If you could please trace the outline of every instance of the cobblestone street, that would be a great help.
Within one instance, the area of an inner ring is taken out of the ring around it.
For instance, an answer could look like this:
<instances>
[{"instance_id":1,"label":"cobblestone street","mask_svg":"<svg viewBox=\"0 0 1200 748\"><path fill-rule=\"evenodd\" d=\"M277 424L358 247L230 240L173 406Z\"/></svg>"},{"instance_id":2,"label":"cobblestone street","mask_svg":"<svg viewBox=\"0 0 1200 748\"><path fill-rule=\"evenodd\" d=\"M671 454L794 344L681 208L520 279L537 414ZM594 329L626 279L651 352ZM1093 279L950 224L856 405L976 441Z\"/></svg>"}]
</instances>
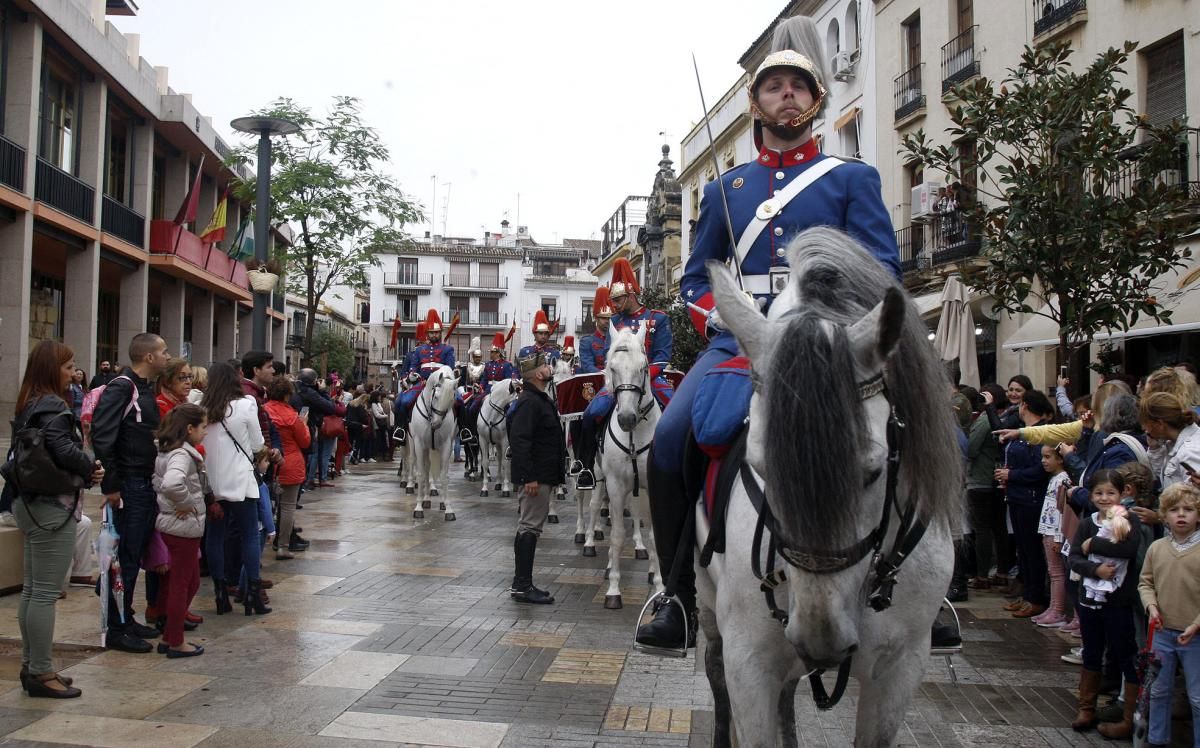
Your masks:
<instances>
[{"instance_id":1,"label":"cobblestone street","mask_svg":"<svg viewBox=\"0 0 1200 748\"><path fill-rule=\"evenodd\" d=\"M553 606L522 606L509 600L515 499L477 498L478 485L463 482L461 466L453 467L451 485L457 522L445 523L435 504L425 520L411 520L412 499L398 490L393 464L360 465L330 488L306 496L298 518L313 547L292 561L277 562L267 553L264 575L274 580L270 616L215 615L207 578L194 607L206 620L190 639L206 646L204 656L185 660L98 650L96 597L78 586L59 605L56 656L83 691L83 698L63 702L25 697L17 683L20 642L15 620L16 594L2 597L0 731L5 745L61 744L207 746L370 746L393 745L597 748L601 746L708 746L712 721L710 689L695 656L671 660L632 652L633 621L647 592L644 561L635 561L622 611L603 609L606 542L595 558L583 558L574 542L574 501L555 502L562 524L549 525L539 547L534 579L558 598ZM958 682L953 684L944 659L931 659L923 686L908 715L899 744L923 746L1065 746L1106 744L1096 733L1078 735L1070 730L1077 669L1058 660L1071 640L1003 613L999 595L980 595L962 607L966 653L955 660ZM802 746L849 746L857 694L853 683L841 705L831 713L818 713L803 686L797 694Z\"/></svg>"}]
</instances>

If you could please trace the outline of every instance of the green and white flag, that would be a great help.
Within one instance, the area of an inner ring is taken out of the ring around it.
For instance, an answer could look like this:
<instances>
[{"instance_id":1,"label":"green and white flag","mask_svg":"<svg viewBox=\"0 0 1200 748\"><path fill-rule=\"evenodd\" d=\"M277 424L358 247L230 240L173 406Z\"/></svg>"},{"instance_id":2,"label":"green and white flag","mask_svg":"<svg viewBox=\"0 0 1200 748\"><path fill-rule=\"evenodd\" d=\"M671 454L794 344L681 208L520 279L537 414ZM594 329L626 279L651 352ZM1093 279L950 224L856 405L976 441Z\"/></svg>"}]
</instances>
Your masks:
<instances>
[{"instance_id":1,"label":"green and white flag","mask_svg":"<svg viewBox=\"0 0 1200 748\"><path fill-rule=\"evenodd\" d=\"M230 256L237 261L243 261L255 257L255 240L252 216L243 220L235 240L231 243Z\"/></svg>"}]
</instances>

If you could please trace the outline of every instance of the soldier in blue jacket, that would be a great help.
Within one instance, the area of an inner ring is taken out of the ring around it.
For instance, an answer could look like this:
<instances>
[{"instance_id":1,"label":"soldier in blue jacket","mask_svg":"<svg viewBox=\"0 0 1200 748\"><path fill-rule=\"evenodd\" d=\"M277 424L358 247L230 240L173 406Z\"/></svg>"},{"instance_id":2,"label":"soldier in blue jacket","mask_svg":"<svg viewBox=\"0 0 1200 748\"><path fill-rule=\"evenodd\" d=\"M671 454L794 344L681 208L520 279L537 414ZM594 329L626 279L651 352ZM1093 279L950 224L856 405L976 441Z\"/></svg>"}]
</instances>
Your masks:
<instances>
[{"instance_id":1,"label":"soldier in blue jacket","mask_svg":"<svg viewBox=\"0 0 1200 748\"><path fill-rule=\"evenodd\" d=\"M493 383L515 378L515 371L511 363L503 358L503 352L506 343L504 333L496 332L493 338L490 350L490 359L484 366L484 373L481 381L485 392L490 393Z\"/></svg>"},{"instance_id":2,"label":"soldier in blue jacket","mask_svg":"<svg viewBox=\"0 0 1200 748\"><path fill-rule=\"evenodd\" d=\"M647 328L645 340L653 392L661 407L665 407L671 400L673 392L670 384L662 374L670 362L672 351L672 338L669 317L662 311L648 309L640 304L638 297L640 289L631 266L625 258L619 258L614 264L612 282L609 289L609 296L615 312L610 324L618 331L627 328L637 332L643 325ZM592 471L597 447L596 429L611 412L614 402L611 394L604 389L589 402L581 420L581 432L576 448L577 460L571 470L577 474L576 483L577 490L595 489L595 479Z\"/></svg>"},{"instance_id":3,"label":"soldier in blue jacket","mask_svg":"<svg viewBox=\"0 0 1200 748\"><path fill-rule=\"evenodd\" d=\"M435 309L429 309L425 323L426 343L419 346L410 354L409 371L417 371L423 379L427 379L432 372L442 365L455 368L455 352L453 347L441 342L442 328L440 317Z\"/></svg>"},{"instance_id":4,"label":"soldier in blue jacket","mask_svg":"<svg viewBox=\"0 0 1200 748\"><path fill-rule=\"evenodd\" d=\"M579 373L596 373L604 371L609 344L608 327L613 314L608 287L602 285L597 288L593 301L592 314L594 321L594 332L581 338L579 355L580 359Z\"/></svg>"},{"instance_id":5,"label":"soldier in blue jacket","mask_svg":"<svg viewBox=\"0 0 1200 748\"><path fill-rule=\"evenodd\" d=\"M544 310L538 309L535 313L532 330L535 340L534 344L522 347L518 353L518 360L532 356L538 353L544 353L552 368L560 356L558 346L550 341L550 337L553 333L557 324L551 325Z\"/></svg>"},{"instance_id":6,"label":"soldier in blue jacket","mask_svg":"<svg viewBox=\"0 0 1200 748\"><path fill-rule=\"evenodd\" d=\"M661 569L671 569L677 549L691 554L692 539L681 539L691 496L684 487L683 457L691 424L692 404L704 373L737 354L737 345L732 334L725 330L714 307L705 261L711 260L739 262L744 289L761 301L764 312L787 279L786 243L798 233L813 226L833 226L847 231L899 277L898 252L889 213L882 200L878 170L859 161L823 155L812 138L811 123L825 102L825 57L817 30L809 18L795 17L777 26L769 53L749 84L750 109L758 154L754 161L735 167L719 177L728 201L728 221L718 183L705 186L692 249L681 282L681 292L697 330L710 341L708 347L690 370L657 427L648 472L653 524ZM695 580L691 560L686 560L676 592L688 614L686 621L678 607L660 600L654 620L638 628L637 642L645 648L676 649L694 643ZM730 227L738 245L731 244Z\"/></svg>"}]
</instances>

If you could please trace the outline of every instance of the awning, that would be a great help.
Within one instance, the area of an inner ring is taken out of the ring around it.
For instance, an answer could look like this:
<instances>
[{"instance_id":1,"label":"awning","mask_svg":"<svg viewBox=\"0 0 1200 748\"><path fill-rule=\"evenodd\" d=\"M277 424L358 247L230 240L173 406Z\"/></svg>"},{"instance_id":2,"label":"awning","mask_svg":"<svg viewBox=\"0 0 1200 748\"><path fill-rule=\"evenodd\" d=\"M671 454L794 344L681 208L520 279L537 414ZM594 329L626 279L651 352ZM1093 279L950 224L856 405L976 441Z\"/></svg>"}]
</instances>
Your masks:
<instances>
[{"instance_id":1,"label":"awning","mask_svg":"<svg viewBox=\"0 0 1200 748\"><path fill-rule=\"evenodd\" d=\"M1097 341L1107 341L1166 334L1173 334L1200 330L1200 283L1195 282L1200 278L1200 266L1191 266L1166 272L1152 283L1150 291L1165 309L1172 312L1171 323L1160 323L1150 317L1139 317L1138 322L1127 331L1116 330L1099 332L1093 338ZM1003 344L1003 348L1009 350L1058 345L1058 327L1053 321L1042 315L1032 316ZM1053 299L1039 311L1043 312L1057 302Z\"/></svg>"},{"instance_id":2,"label":"awning","mask_svg":"<svg viewBox=\"0 0 1200 748\"><path fill-rule=\"evenodd\" d=\"M929 293L914 297L913 301L921 318L924 319L941 310L942 302L942 291Z\"/></svg>"},{"instance_id":3,"label":"awning","mask_svg":"<svg viewBox=\"0 0 1200 748\"><path fill-rule=\"evenodd\" d=\"M860 107L855 106L843 113L834 123L834 130L837 131L841 129L851 122L855 120L861 111Z\"/></svg>"}]
</instances>

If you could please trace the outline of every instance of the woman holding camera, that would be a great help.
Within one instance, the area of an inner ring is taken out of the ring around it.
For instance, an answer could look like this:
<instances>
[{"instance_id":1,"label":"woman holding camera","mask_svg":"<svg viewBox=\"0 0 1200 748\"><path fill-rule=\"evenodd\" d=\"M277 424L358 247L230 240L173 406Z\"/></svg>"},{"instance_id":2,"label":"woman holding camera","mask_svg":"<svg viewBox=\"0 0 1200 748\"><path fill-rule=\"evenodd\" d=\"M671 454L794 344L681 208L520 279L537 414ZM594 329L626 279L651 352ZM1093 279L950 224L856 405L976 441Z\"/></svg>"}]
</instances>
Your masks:
<instances>
[{"instance_id":1,"label":"woman holding camera","mask_svg":"<svg viewBox=\"0 0 1200 748\"><path fill-rule=\"evenodd\" d=\"M62 582L72 564L76 524L82 512L82 489L102 479L103 471L92 455L83 449L81 435L67 398L76 368L72 349L55 341L43 341L30 353L15 409L13 441L17 445L19 432L25 429L39 429L52 467L40 470L38 488L18 485L12 513L24 535L24 580L17 614L23 644L21 684L30 697L73 698L82 695L69 678L53 672L52 651L55 622L55 608ZM20 464L10 463L4 477L10 481L22 474ZM17 448L15 462L33 458L34 449Z\"/></svg>"}]
</instances>

